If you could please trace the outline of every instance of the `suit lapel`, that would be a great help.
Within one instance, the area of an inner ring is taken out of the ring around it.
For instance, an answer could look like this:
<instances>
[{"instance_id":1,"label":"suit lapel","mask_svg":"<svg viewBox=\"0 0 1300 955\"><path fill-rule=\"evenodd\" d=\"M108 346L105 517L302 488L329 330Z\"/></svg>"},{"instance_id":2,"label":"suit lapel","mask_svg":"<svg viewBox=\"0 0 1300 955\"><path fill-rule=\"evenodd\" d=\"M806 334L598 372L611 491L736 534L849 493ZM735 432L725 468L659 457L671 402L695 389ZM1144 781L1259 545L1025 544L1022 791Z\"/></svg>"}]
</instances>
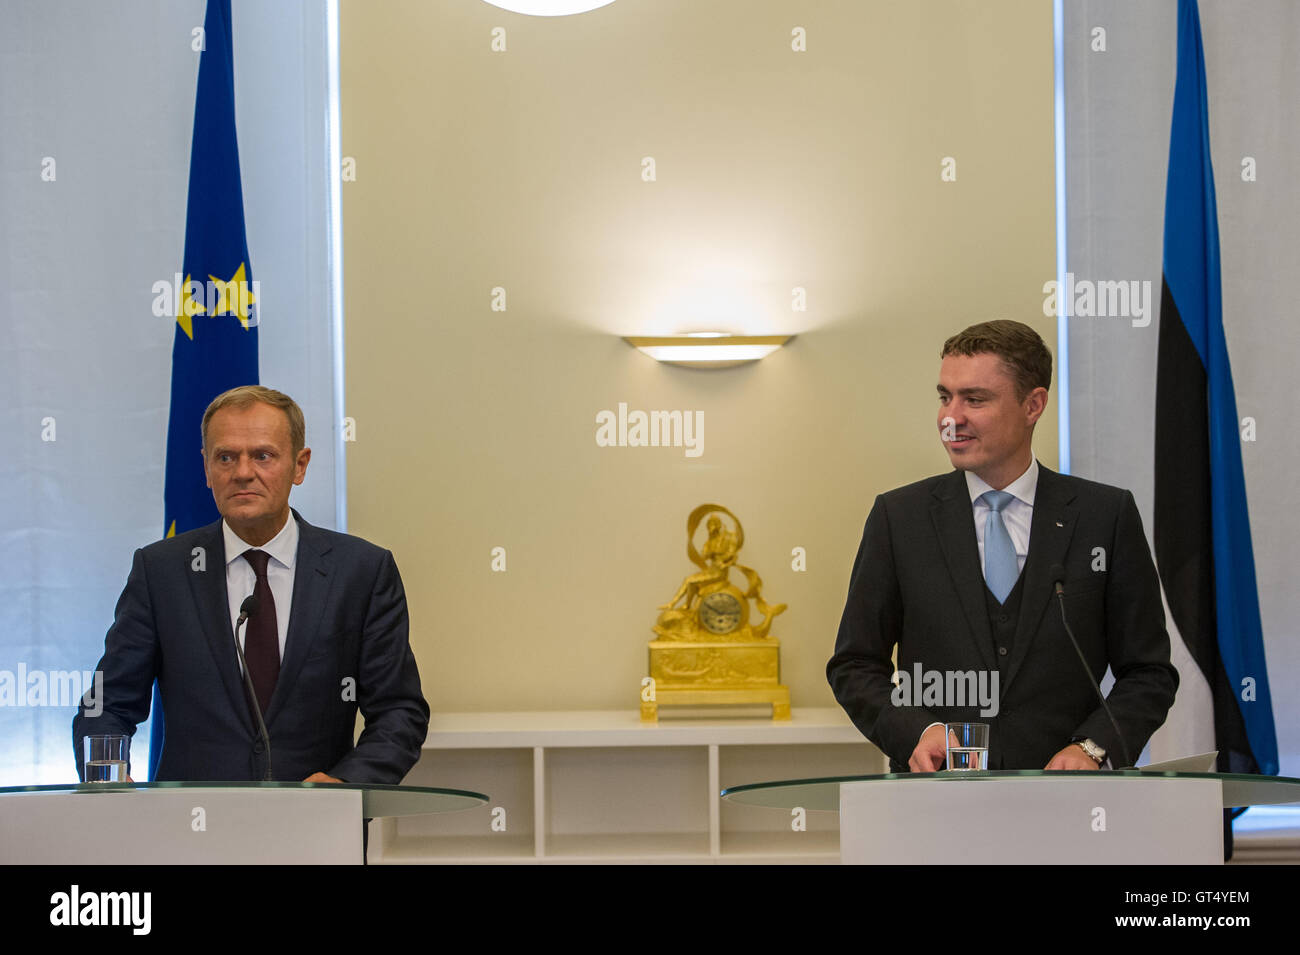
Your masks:
<instances>
[{"instance_id":1,"label":"suit lapel","mask_svg":"<svg viewBox=\"0 0 1300 955\"><path fill-rule=\"evenodd\" d=\"M1024 571L1020 613L1010 661L1001 691L1004 695L1027 655L1030 644L1039 632L1039 624L1052 596L1052 566L1058 564L1063 565L1077 521L1077 507L1072 504L1075 495L1058 474L1040 465L1032 516L1029 548Z\"/></svg>"},{"instance_id":2,"label":"suit lapel","mask_svg":"<svg viewBox=\"0 0 1300 955\"><path fill-rule=\"evenodd\" d=\"M207 555L205 573L192 572L188 575L200 625L216 664L226 691L240 720L251 730L252 720L249 713L235 646L229 607L224 540L221 520L202 529L199 546L205 547Z\"/></svg>"},{"instance_id":3,"label":"suit lapel","mask_svg":"<svg viewBox=\"0 0 1300 955\"><path fill-rule=\"evenodd\" d=\"M292 511L293 518L298 521L299 535L286 644L279 675L265 719L269 725L296 681L303 664L319 636L320 624L332 580L331 547L327 537Z\"/></svg>"},{"instance_id":4,"label":"suit lapel","mask_svg":"<svg viewBox=\"0 0 1300 955\"><path fill-rule=\"evenodd\" d=\"M951 476L939 482L932 492L935 498L931 507L931 515L951 577L956 588L964 617L967 621L974 641L986 668L991 671L997 669L985 597L985 584L979 561L978 544L975 536L973 511L963 471L954 471Z\"/></svg>"}]
</instances>

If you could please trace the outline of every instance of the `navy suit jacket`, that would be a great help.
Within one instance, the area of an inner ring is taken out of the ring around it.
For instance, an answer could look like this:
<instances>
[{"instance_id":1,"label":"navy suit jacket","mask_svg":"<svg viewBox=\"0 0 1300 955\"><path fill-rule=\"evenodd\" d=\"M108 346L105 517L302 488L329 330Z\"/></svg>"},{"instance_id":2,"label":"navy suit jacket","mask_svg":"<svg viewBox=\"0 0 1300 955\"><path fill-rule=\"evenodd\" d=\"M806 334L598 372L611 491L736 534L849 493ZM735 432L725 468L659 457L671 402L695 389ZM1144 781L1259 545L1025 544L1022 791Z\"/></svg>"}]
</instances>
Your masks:
<instances>
[{"instance_id":1,"label":"navy suit jacket","mask_svg":"<svg viewBox=\"0 0 1300 955\"><path fill-rule=\"evenodd\" d=\"M1122 748L1064 631L1053 588L1052 566L1065 568L1065 610L1094 678L1100 681L1109 665L1116 679L1107 697L1133 761L1165 718L1177 688L1158 580L1134 499L1129 491L1057 473L1039 465L1019 617L1011 647L1002 661L992 633L968 487L962 470L931 478L879 495L867 520L851 578L848 597L827 675L836 697L860 731L890 757L892 770L903 773L925 727L934 721L990 723L990 769L1041 769L1074 737L1089 737L1105 748L1113 767L1123 765ZM916 706L914 695L894 706L891 653L897 643L897 670L913 675L918 662L925 671L999 671L1000 701L995 716L979 716L979 706Z\"/></svg>"},{"instance_id":2,"label":"navy suit jacket","mask_svg":"<svg viewBox=\"0 0 1300 955\"><path fill-rule=\"evenodd\" d=\"M426 736L429 714L408 640L408 615L402 582L391 553L356 537L314 527L293 512L300 529L290 616L280 673L265 719L271 743L274 779L301 780L318 770L350 783L399 783L418 758ZM263 745L249 708L235 646L227 594L223 533L219 522L138 549L98 666L103 678L102 714L90 716L84 700L73 723L73 742L81 769L81 736L108 733L132 735L149 713L154 679L158 680L165 717L165 739L157 775L158 780L258 780L266 772ZM365 729L354 743L357 708L365 718ZM134 764L144 763L144 753L134 753Z\"/></svg>"}]
</instances>

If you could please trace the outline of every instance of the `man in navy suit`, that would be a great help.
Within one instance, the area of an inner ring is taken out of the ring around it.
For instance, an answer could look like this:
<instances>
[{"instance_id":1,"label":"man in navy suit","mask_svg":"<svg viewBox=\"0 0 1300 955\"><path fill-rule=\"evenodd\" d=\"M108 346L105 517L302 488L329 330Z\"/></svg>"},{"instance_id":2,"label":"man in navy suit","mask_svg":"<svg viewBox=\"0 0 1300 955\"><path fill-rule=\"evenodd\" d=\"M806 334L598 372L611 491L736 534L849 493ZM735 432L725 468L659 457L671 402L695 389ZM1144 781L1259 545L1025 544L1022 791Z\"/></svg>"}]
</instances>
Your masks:
<instances>
[{"instance_id":1,"label":"man in navy suit","mask_svg":"<svg viewBox=\"0 0 1300 955\"><path fill-rule=\"evenodd\" d=\"M938 385L940 435L955 471L880 494L867 520L827 677L838 700L861 732L888 754L892 771L934 772L945 765L945 721L990 723L989 769L1084 770L1134 761L1165 717L1178 687L1155 569L1134 500L1126 490L1053 472L1037 463L1030 448L1034 426L1046 408L1052 357L1036 331L1016 321L994 321L973 326L944 342ZM1053 590L1058 578L1064 585L1066 613L1094 679L1100 682L1108 666L1116 678L1107 698L1121 732L1117 735L1065 633ZM892 681L896 646L898 686Z\"/></svg>"},{"instance_id":2,"label":"man in navy suit","mask_svg":"<svg viewBox=\"0 0 1300 955\"><path fill-rule=\"evenodd\" d=\"M235 645L235 630L245 598L257 596L257 608L238 630L250 677L265 717L275 780L398 784L418 758L430 718L408 638L408 618L403 586L391 553L355 537L313 527L288 506L290 489L303 482L310 457L302 411L287 395L258 386L244 386L217 396L204 414L202 431L205 473L222 521L138 549L97 669L103 674L102 711L98 716L83 703L72 725L79 769L84 735L132 733L149 712L153 682L158 681L166 719L165 740L156 777L160 780L256 780L264 777L267 758ZM362 734L354 740L357 708L366 720Z\"/></svg>"}]
</instances>

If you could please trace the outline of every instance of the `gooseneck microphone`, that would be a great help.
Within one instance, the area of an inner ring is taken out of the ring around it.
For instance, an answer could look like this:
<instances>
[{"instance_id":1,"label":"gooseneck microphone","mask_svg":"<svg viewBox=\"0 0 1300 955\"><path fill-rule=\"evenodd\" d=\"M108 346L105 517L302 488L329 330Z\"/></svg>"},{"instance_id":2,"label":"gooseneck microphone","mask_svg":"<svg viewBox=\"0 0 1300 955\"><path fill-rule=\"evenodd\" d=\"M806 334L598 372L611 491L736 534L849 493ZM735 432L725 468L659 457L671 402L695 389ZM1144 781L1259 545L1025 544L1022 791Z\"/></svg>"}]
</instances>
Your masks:
<instances>
[{"instance_id":1,"label":"gooseneck microphone","mask_svg":"<svg viewBox=\"0 0 1300 955\"><path fill-rule=\"evenodd\" d=\"M259 603L255 595L250 595L242 602L235 628L235 643L239 658L247 693L252 704L258 727L266 752L266 768L263 780L272 781L271 748L269 736L245 660L243 649L239 639L239 630L246 622L248 618L257 612Z\"/></svg>"},{"instance_id":2,"label":"gooseneck microphone","mask_svg":"<svg viewBox=\"0 0 1300 955\"><path fill-rule=\"evenodd\" d=\"M1064 567L1060 564L1054 564L1050 571L1063 625L1072 645L1076 652L1087 677L1114 729L1125 762L1123 768L1132 768L1132 761L1123 735L1105 697L1102 693L1098 682L1094 679L1086 660L1067 620L1064 602L1064 580L1066 575Z\"/></svg>"}]
</instances>

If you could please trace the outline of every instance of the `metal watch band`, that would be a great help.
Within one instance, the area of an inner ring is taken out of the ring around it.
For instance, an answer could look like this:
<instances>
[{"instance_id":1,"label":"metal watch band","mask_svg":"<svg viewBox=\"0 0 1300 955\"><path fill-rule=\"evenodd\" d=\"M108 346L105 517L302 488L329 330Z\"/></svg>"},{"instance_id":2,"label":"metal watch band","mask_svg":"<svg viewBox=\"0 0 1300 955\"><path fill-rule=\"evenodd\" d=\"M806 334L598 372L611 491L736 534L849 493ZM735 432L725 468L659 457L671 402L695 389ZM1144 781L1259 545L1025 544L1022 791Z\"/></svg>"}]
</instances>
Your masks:
<instances>
[{"instance_id":1,"label":"metal watch band","mask_svg":"<svg viewBox=\"0 0 1300 955\"><path fill-rule=\"evenodd\" d=\"M1087 755L1100 765L1103 763L1106 757L1106 751L1090 739L1086 738L1075 741L1084 751Z\"/></svg>"}]
</instances>

